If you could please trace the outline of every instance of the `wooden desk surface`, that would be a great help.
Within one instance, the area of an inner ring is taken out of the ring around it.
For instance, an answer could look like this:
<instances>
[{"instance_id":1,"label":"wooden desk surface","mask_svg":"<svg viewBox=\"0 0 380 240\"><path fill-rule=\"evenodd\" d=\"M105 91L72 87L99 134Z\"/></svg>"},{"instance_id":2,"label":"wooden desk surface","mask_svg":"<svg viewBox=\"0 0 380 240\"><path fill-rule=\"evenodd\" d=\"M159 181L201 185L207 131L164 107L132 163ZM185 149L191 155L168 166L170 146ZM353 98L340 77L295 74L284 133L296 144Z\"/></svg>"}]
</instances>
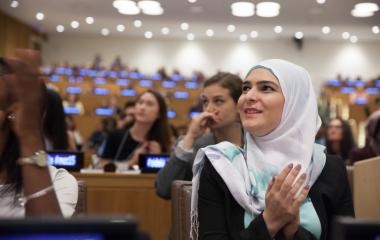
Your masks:
<instances>
[{"instance_id":1,"label":"wooden desk surface","mask_svg":"<svg viewBox=\"0 0 380 240\"><path fill-rule=\"evenodd\" d=\"M156 174L145 174L133 175L109 173L97 174L88 174L72 173L79 180L84 180L87 184L87 211L88 215L99 214L117 214L130 213L137 217L139 224L139 229L148 232L153 240L158 240L167 239L167 237L171 221L171 202L159 198L155 193L154 183Z\"/></svg>"}]
</instances>

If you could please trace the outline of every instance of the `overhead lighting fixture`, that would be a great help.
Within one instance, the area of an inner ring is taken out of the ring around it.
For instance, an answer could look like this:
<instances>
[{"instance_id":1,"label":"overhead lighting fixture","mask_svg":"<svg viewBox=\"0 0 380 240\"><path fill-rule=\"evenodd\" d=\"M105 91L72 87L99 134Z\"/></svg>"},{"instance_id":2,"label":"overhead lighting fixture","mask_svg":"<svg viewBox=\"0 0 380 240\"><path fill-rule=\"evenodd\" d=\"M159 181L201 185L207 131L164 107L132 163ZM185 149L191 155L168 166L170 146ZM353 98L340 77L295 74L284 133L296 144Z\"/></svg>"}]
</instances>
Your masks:
<instances>
[{"instance_id":1,"label":"overhead lighting fixture","mask_svg":"<svg viewBox=\"0 0 380 240\"><path fill-rule=\"evenodd\" d=\"M188 33L187 36L187 40L192 41L196 38L195 37L193 33Z\"/></svg>"},{"instance_id":2,"label":"overhead lighting fixture","mask_svg":"<svg viewBox=\"0 0 380 240\"><path fill-rule=\"evenodd\" d=\"M231 33L235 31L236 29L235 25L230 24L230 25L227 26L227 31Z\"/></svg>"},{"instance_id":3,"label":"overhead lighting fixture","mask_svg":"<svg viewBox=\"0 0 380 240\"><path fill-rule=\"evenodd\" d=\"M246 34L241 34L239 38L240 38L240 41L245 42L246 42L248 38Z\"/></svg>"},{"instance_id":4,"label":"overhead lighting fixture","mask_svg":"<svg viewBox=\"0 0 380 240\"><path fill-rule=\"evenodd\" d=\"M365 3L361 3L355 4L355 5L351 12L351 15L355 17L369 17L373 16L379 9L379 7L376 3L366 2Z\"/></svg>"},{"instance_id":5,"label":"overhead lighting fixture","mask_svg":"<svg viewBox=\"0 0 380 240\"><path fill-rule=\"evenodd\" d=\"M251 31L250 36L252 38L257 38L258 36L258 32L256 31Z\"/></svg>"},{"instance_id":6,"label":"overhead lighting fixture","mask_svg":"<svg viewBox=\"0 0 380 240\"><path fill-rule=\"evenodd\" d=\"M189 3L194 3L198 0L188 0Z\"/></svg>"},{"instance_id":7,"label":"overhead lighting fixture","mask_svg":"<svg viewBox=\"0 0 380 240\"><path fill-rule=\"evenodd\" d=\"M254 4L251 2L236 2L231 4L231 11L233 16L242 17L250 17L254 15Z\"/></svg>"},{"instance_id":8,"label":"overhead lighting fixture","mask_svg":"<svg viewBox=\"0 0 380 240\"><path fill-rule=\"evenodd\" d=\"M134 27L139 28L142 26L142 21L140 20L135 20L134 23Z\"/></svg>"},{"instance_id":9,"label":"overhead lighting fixture","mask_svg":"<svg viewBox=\"0 0 380 240\"><path fill-rule=\"evenodd\" d=\"M321 30L323 34L329 34L331 30L330 27L326 26L324 26L324 28L323 26Z\"/></svg>"},{"instance_id":10,"label":"overhead lighting fixture","mask_svg":"<svg viewBox=\"0 0 380 240\"><path fill-rule=\"evenodd\" d=\"M39 12L38 12L35 17L37 17L35 18L39 21L42 21L44 18L45 17L43 13Z\"/></svg>"},{"instance_id":11,"label":"overhead lighting fixture","mask_svg":"<svg viewBox=\"0 0 380 240\"><path fill-rule=\"evenodd\" d=\"M73 29L77 29L79 26L80 25L78 21L72 21L70 24L70 25Z\"/></svg>"},{"instance_id":12,"label":"overhead lighting fixture","mask_svg":"<svg viewBox=\"0 0 380 240\"><path fill-rule=\"evenodd\" d=\"M296 32L294 36L296 39L302 39L304 36L303 32L299 32L301 31L297 32Z\"/></svg>"},{"instance_id":13,"label":"overhead lighting fixture","mask_svg":"<svg viewBox=\"0 0 380 240\"><path fill-rule=\"evenodd\" d=\"M275 26L274 28L274 32L278 34L282 32L283 30L282 26Z\"/></svg>"},{"instance_id":14,"label":"overhead lighting fixture","mask_svg":"<svg viewBox=\"0 0 380 240\"><path fill-rule=\"evenodd\" d=\"M15 0L11 2L10 6L13 8L17 8L19 6L19 2Z\"/></svg>"},{"instance_id":15,"label":"overhead lighting fixture","mask_svg":"<svg viewBox=\"0 0 380 240\"><path fill-rule=\"evenodd\" d=\"M206 30L206 34L209 38L210 37L214 36L214 30L210 29L208 29Z\"/></svg>"},{"instance_id":16,"label":"overhead lighting fixture","mask_svg":"<svg viewBox=\"0 0 380 240\"><path fill-rule=\"evenodd\" d=\"M342 38L346 40L347 39L349 39L350 35L350 33L348 32L343 32L342 34Z\"/></svg>"},{"instance_id":17,"label":"overhead lighting fixture","mask_svg":"<svg viewBox=\"0 0 380 240\"><path fill-rule=\"evenodd\" d=\"M380 30L378 26L373 26L372 28L372 32L375 34L379 34L380 32Z\"/></svg>"},{"instance_id":18,"label":"overhead lighting fixture","mask_svg":"<svg viewBox=\"0 0 380 240\"><path fill-rule=\"evenodd\" d=\"M258 3L256 7L256 14L261 17L275 17L279 15L280 11L280 4L276 2L260 2L262 3Z\"/></svg>"},{"instance_id":19,"label":"overhead lighting fixture","mask_svg":"<svg viewBox=\"0 0 380 240\"><path fill-rule=\"evenodd\" d=\"M108 36L110 32L109 33L109 29L105 28L104 28L102 29L101 30L101 34L104 36Z\"/></svg>"},{"instance_id":20,"label":"overhead lighting fixture","mask_svg":"<svg viewBox=\"0 0 380 240\"><path fill-rule=\"evenodd\" d=\"M164 35L168 35L170 33L170 29L168 27L164 27L161 29L161 33Z\"/></svg>"},{"instance_id":21,"label":"overhead lighting fixture","mask_svg":"<svg viewBox=\"0 0 380 240\"><path fill-rule=\"evenodd\" d=\"M135 7L126 8L124 9L125 8L118 9L118 11L120 14L127 15L136 15L140 13L140 9L139 8L135 6Z\"/></svg>"},{"instance_id":22,"label":"overhead lighting fixture","mask_svg":"<svg viewBox=\"0 0 380 240\"><path fill-rule=\"evenodd\" d=\"M140 8L138 8L135 2L130 0L115 0L113 3L113 7L114 7L119 10L117 11L121 14L128 15L136 15L140 13Z\"/></svg>"},{"instance_id":23,"label":"overhead lighting fixture","mask_svg":"<svg viewBox=\"0 0 380 240\"><path fill-rule=\"evenodd\" d=\"M146 31L144 34L145 38L147 39L151 39L153 37L153 33L150 31Z\"/></svg>"},{"instance_id":24,"label":"overhead lighting fixture","mask_svg":"<svg viewBox=\"0 0 380 240\"><path fill-rule=\"evenodd\" d=\"M151 0L142 0L137 3L137 6L141 9L144 14L151 15L159 15L163 14L164 11L159 2Z\"/></svg>"},{"instance_id":25,"label":"overhead lighting fixture","mask_svg":"<svg viewBox=\"0 0 380 240\"><path fill-rule=\"evenodd\" d=\"M88 18L87 16L85 20L87 24L93 24L94 22L94 18L89 16Z\"/></svg>"},{"instance_id":26,"label":"overhead lighting fixture","mask_svg":"<svg viewBox=\"0 0 380 240\"><path fill-rule=\"evenodd\" d=\"M327 1L325 0L317 0L315 1L319 4L323 4Z\"/></svg>"},{"instance_id":27,"label":"overhead lighting fixture","mask_svg":"<svg viewBox=\"0 0 380 240\"><path fill-rule=\"evenodd\" d=\"M350 37L350 42L353 43L357 43L358 41L358 37L353 35L353 36Z\"/></svg>"},{"instance_id":28,"label":"overhead lighting fixture","mask_svg":"<svg viewBox=\"0 0 380 240\"><path fill-rule=\"evenodd\" d=\"M181 23L180 28L185 31L189 29L189 24L185 22L183 23Z\"/></svg>"},{"instance_id":29,"label":"overhead lighting fixture","mask_svg":"<svg viewBox=\"0 0 380 240\"><path fill-rule=\"evenodd\" d=\"M125 26L123 24L119 24L116 26L116 30L119 32L124 32L125 30Z\"/></svg>"},{"instance_id":30,"label":"overhead lighting fixture","mask_svg":"<svg viewBox=\"0 0 380 240\"><path fill-rule=\"evenodd\" d=\"M56 31L59 32L59 33L64 32L65 28L63 25L57 25L56 27Z\"/></svg>"}]
</instances>

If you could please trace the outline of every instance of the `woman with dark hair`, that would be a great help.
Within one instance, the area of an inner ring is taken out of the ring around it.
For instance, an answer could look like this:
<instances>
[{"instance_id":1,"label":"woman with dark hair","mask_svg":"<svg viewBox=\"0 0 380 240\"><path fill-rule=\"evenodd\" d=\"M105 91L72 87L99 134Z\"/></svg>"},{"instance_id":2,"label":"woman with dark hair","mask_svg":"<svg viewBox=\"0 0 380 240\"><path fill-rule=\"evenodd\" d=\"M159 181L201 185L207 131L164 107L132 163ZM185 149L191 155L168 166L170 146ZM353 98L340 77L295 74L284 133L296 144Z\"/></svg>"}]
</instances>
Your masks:
<instances>
[{"instance_id":1,"label":"woman with dark hair","mask_svg":"<svg viewBox=\"0 0 380 240\"><path fill-rule=\"evenodd\" d=\"M170 149L170 130L167 115L167 107L164 99L158 92L151 90L147 90L137 97L135 108L135 121L124 129L115 131L110 134L105 143L104 149L101 155L102 160L100 165L104 165L115 160L120 170L127 169L138 163L138 158L139 154L152 154L169 153Z\"/></svg>"},{"instance_id":2,"label":"woman with dark hair","mask_svg":"<svg viewBox=\"0 0 380 240\"><path fill-rule=\"evenodd\" d=\"M77 183L74 177L65 170L48 166L47 155L45 151L42 125L44 100L46 91L42 79L37 76L37 67L27 63L34 63L38 61L40 54L31 50L16 50L17 59L5 60L10 72L0 76L0 217L14 217L52 215L71 216L74 212L78 194Z\"/></svg>"},{"instance_id":3,"label":"woman with dark hair","mask_svg":"<svg viewBox=\"0 0 380 240\"><path fill-rule=\"evenodd\" d=\"M43 131L44 133L46 150L70 150L67 129L65 121L65 116L61 98L58 93L52 90L47 89L46 101L44 117L43 122Z\"/></svg>"},{"instance_id":4,"label":"woman with dark hair","mask_svg":"<svg viewBox=\"0 0 380 240\"><path fill-rule=\"evenodd\" d=\"M331 119L327 125L326 138L326 148L328 154L336 155L340 156L343 161L348 162L350 152L355 148L355 143L351 129L350 125L347 122L340 118Z\"/></svg>"},{"instance_id":5,"label":"woman with dark hair","mask_svg":"<svg viewBox=\"0 0 380 240\"><path fill-rule=\"evenodd\" d=\"M364 147L362 148L353 150L350 155L350 163L352 164L357 161L375 157L380 156L380 110L378 110L371 114L369 118L368 119L366 127L366 143Z\"/></svg>"},{"instance_id":6,"label":"woman with dark hair","mask_svg":"<svg viewBox=\"0 0 380 240\"><path fill-rule=\"evenodd\" d=\"M170 160L158 173L155 184L157 195L165 199L171 199L171 185L174 180L192 180L192 167L196 152L203 147L225 141L229 141L239 146L243 146L242 135L242 130L240 122L238 118L237 105L238 98L241 94L241 86L242 82L241 78L236 75L230 73L220 72L205 81L201 97L203 110L201 114L193 118L186 135L180 138L174 150L171 155ZM206 133L208 129L212 132Z\"/></svg>"}]
</instances>

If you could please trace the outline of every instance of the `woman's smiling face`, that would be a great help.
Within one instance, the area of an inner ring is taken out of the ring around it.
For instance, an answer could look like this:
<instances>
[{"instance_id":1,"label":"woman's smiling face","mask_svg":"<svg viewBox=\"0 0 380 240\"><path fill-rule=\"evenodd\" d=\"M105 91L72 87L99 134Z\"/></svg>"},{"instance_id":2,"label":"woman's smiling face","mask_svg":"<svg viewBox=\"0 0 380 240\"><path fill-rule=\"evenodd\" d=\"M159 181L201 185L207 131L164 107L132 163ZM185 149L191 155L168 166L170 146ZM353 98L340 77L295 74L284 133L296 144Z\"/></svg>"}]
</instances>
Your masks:
<instances>
[{"instance_id":1,"label":"woman's smiling face","mask_svg":"<svg viewBox=\"0 0 380 240\"><path fill-rule=\"evenodd\" d=\"M257 68L252 71L243 82L243 92L238 102L238 107L242 124L245 129L251 134L259 137L267 135L275 129L280 124L285 101L279 81L271 72L263 68Z\"/></svg>"}]
</instances>

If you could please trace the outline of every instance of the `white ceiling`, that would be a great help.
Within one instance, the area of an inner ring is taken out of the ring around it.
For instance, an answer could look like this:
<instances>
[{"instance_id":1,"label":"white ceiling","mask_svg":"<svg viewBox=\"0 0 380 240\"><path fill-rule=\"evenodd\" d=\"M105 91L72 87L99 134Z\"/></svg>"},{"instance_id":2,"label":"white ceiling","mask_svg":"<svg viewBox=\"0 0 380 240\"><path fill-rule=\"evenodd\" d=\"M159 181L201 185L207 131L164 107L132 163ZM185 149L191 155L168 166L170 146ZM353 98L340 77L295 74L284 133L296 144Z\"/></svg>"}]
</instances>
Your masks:
<instances>
[{"instance_id":1,"label":"white ceiling","mask_svg":"<svg viewBox=\"0 0 380 240\"><path fill-rule=\"evenodd\" d=\"M306 39L318 39L348 41L341 38L342 32L346 31L358 37L360 41L380 41L380 34L373 34L371 30L372 26L376 25L380 26L380 11L376 12L374 16L367 18L356 18L351 16L350 12L355 4L364 1L358 0L326 0L325 4L320 5L314 0L274 0L281 4L280 16L273 18L263 18L256 16L245 18L231 16L230 4L238 0L198 0L194 3L190 3L186 0L159 0L164 10L164 14L160 16L149 16L142 14L134 16L120 15L112 5L112 0L19 0L20 5L16 8L10 8L11 0L0 0L0 10L48 34L61 34L65 35L72 34L79 35L83 34L104 37L100 35L101 28L108 28L111 36L134 36L143 37L145 31L151 31L154 38L179 38L186 39L186 33L193 33L196 39L203 39L208 38L204 32L209 28L215 31L214 39L226 38L239 40L241 34L249 35L252 30L258 31L258 39L288 38L293 36L296 31L303 31ZM77 30L71 28L69 23L73 20L80 21L80 26ZM226 29L227 24L236 24L236 31L230 34ZM44 21L37 21L35 17L37 12L42 12L46 15ZM283 28L282 34L274 34L273 27L280 24ZM321 28L326 25L331 27L331 33L327 35L322 34ZM86 24L84 19L88 16L95 17L95 23L91 25ZM124 24L126 29L122 34L116 31L116 24ZM65 25L65 33L57 33L55 29L58 24ZM181 30L179 25L183 22L187 22L191 27L186 31ZM137 19L141 20L143 24L141 28L134 28L133 21ZM161 32L161 27L169 27L171 33L165 36ZM252 0L256 4L266 0ZM367 0L375 2L380 6L380 0Z\"/></svg>"}]
</instances>

